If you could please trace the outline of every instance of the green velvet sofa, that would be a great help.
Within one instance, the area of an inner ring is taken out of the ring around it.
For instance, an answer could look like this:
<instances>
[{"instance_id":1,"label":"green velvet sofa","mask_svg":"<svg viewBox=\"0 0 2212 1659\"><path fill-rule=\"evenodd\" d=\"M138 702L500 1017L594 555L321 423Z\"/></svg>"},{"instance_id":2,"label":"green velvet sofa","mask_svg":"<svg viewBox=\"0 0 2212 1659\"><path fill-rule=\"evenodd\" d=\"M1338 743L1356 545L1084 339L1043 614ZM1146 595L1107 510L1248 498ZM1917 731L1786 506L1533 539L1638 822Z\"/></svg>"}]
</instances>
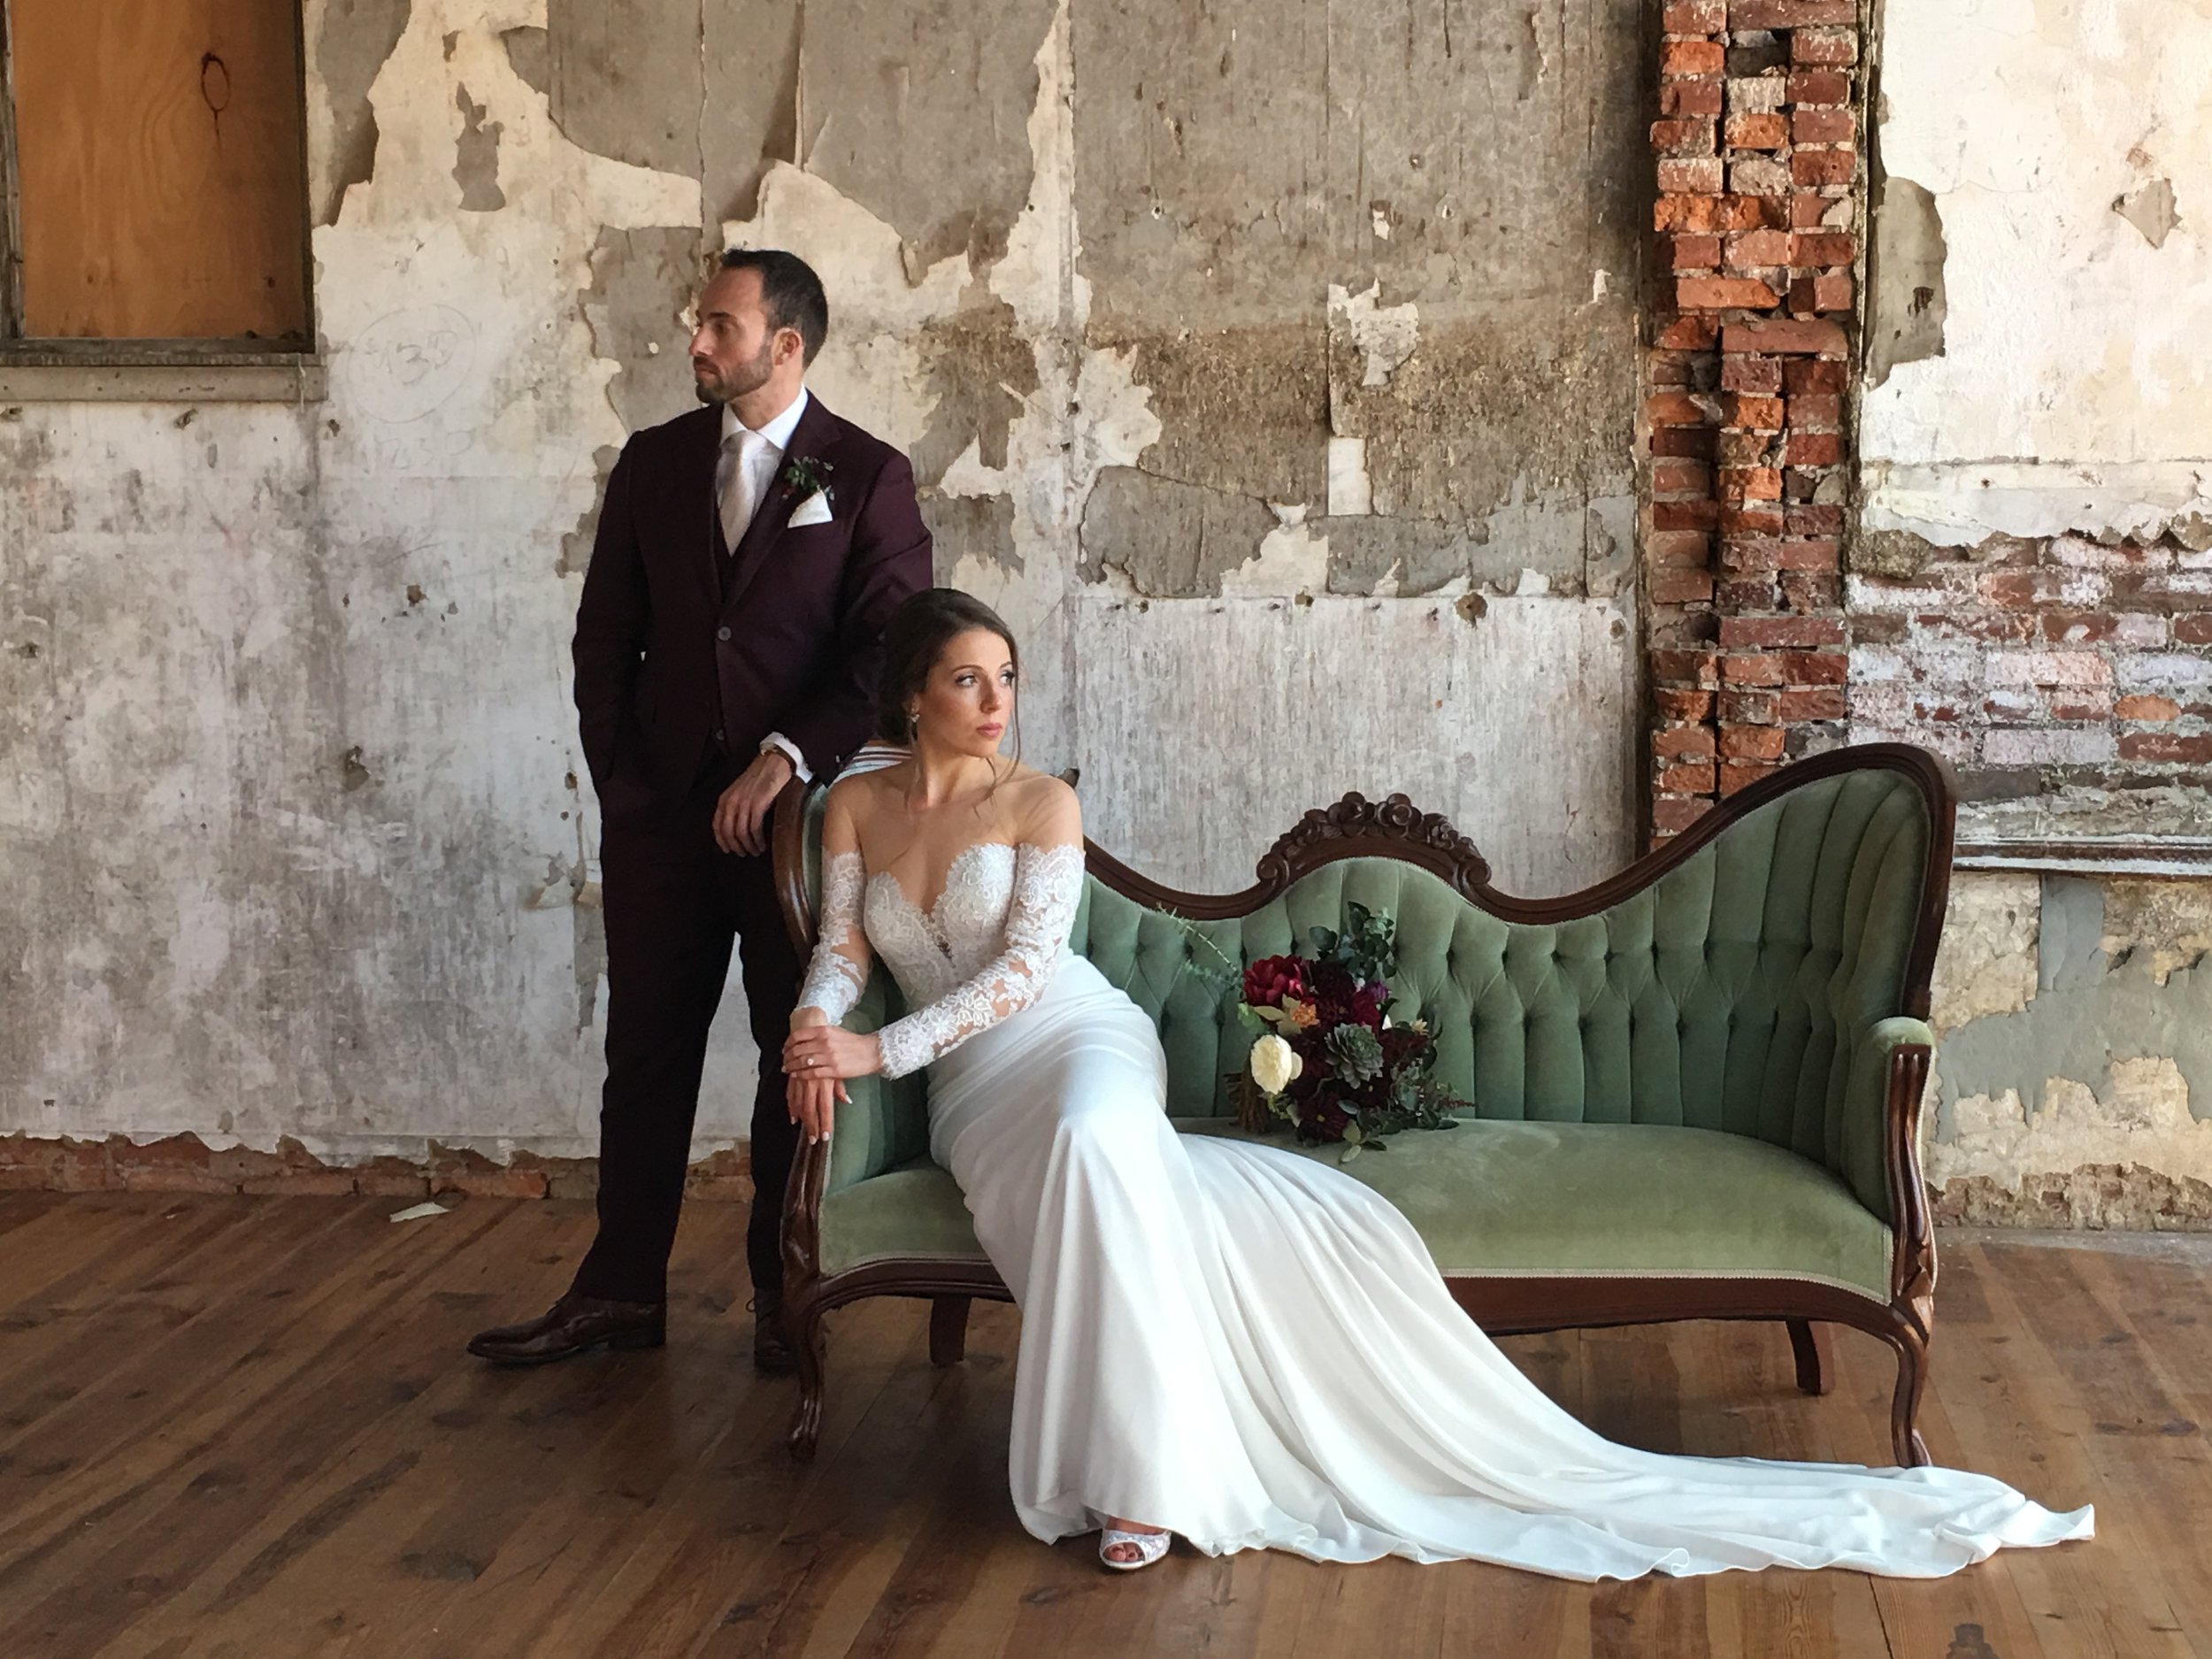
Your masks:
<instances>
[{"instance_id":1,"label":"green velvet sofa","mask_svg":"<svg viewBox=\"0 0 2212 1659\"><path fill-rule=\"evenodd\" d=\"M1532 902L1496 892L1480 853L1447 822L1396 797L1312 810L1260 860L1253 886L1226 896L1172 893L1094 848L1072 944L1155 1018L1169 1059L1169 1112L1187 1133L1239 1134L1224 1078L1241 1066L1249 1041L1233 1017L1234 991L1187 969L1194 926L1233 961L1291 951L1314 925L1340 926L1353 900L1397 918L1400 1002L1417 1004L1439 1035L1439 1076L1473 1107L1450 1133L1409 1132L1345 1168L1394 1202L1421 1232L1460 1304L1492 1333L1703 1317L1785 1321L1801 1388L1824 1392L1823 1324L1856 1325L1894 1348L1893 1452L1901 1464L1928 1461L1915 1425L1932 1325L1935 1261L1916 1145L1920 1103L1932 1056L1928 987L1947 898L1955 806L1948 769L1925 750L1888 744L1844 749L1782 769L1609 881L1564 899ZM930 1298L933 1358L960 1359L970 1298L1008 1294L974 1238L956 1184L929 1156L926 1076L857 1081L829 1140L802 1150L785 1202L786 1317L799 1356L802 1393L789 1445L809 1456L820 1432L826 1313L864 1295ZM774 836L780 889L794 941L811 949L821 791L792 787L779 803ZM902 1011L896 989L880 968L848 1023L866 1031Z\"/></svg>"}]
</instances>

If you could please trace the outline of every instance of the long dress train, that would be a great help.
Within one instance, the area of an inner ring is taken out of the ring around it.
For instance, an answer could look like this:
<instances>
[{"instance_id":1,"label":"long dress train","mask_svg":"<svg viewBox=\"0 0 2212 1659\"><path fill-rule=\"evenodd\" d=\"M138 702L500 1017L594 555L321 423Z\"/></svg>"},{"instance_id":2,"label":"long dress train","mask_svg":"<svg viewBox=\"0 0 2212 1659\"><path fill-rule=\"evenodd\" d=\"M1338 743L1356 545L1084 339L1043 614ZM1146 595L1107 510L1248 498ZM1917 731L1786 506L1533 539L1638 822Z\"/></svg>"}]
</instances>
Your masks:
<instances>
[{"instance_id":1,"label":"long dress train","mask_svg":"<svg viewBox=\"0 0 2212 1659\"><path fill-rule=\"evenodd\" d=\"M1171 1529L1210 1555L1263 1546L1326 1561L1479 1559L1579 1579L1787 1566L1844 1566L1905 1578L1944 1575L2008 1547L2091 1537L2092 1511L2051 1512L1993 1479L1970 1472L1657 1455L1615 1445L1586 1428L1525 1378L1455 1303L1413 1226L1388 1202L1340 1170L1275 1147L1177 1133L1164 1113L1165 1060L1150 1019L1066 945L1082 886L1082 849L981 842L963 851L927 912L849 852L826 863L822 935L802 999L840 1018L864 984L870 946L885 959L914 1011L881 1033L887 1074L930 1066L931 1149L960 1184L982 1244L1022 1310L1010 1459L1012 1497L1025 1527L1047 1541L1096 1529L1109 1515Z\"/></svg>"}]
</instances>

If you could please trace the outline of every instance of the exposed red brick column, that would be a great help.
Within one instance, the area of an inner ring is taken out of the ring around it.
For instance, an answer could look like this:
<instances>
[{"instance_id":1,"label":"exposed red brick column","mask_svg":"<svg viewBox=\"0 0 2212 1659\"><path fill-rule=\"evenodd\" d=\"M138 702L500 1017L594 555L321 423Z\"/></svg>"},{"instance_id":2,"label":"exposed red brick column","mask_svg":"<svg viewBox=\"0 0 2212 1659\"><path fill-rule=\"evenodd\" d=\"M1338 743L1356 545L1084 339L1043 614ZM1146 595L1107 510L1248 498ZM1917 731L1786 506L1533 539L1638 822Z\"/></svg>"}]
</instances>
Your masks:
<instances>
[{"instance_id":1,"label":"exposed red brick column","mask_svg":"<svg viewBox=\"0 0 2212 1659\"><path fill-rule=\"evenodd\" d=\"M1655 216L1665 287L1653 325L1645 427L1650 462L1644 590L1652 690L1652 825L1656 838L1684 829L1718 800L1786 761L1840 743L1846 712L1847 634L1839 556L1848 485L1845 406L1855 335L1854 304L1862 190L1857 159L1859 32L1855 0L1675 0L1663 10Z\"/></svg>"}]
</instances>

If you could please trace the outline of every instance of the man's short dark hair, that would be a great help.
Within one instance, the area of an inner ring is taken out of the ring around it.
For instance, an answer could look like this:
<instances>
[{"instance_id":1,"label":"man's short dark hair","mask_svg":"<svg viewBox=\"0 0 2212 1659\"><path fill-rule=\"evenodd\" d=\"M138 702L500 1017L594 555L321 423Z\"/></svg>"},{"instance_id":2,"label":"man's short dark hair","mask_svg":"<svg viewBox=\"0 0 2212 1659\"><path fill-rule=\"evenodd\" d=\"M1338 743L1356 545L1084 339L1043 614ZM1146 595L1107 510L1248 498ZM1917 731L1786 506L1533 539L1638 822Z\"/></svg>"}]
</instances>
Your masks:
<instances>
[{"instance_id":1,"label":"man's short dark hair","mask_svg":"<svg viewBox=\"0 0 2212 1659\"><path fill-rule=\"evenodd\" d=\"M764 310L771 329L795 328L802 337L803 362L810 365L827 335L828 310L826 294L818 276L803 259L789 252L774 250L729 249L722 254L720 262L723 271L752 270L759 273Z\"/></svg>"}]
</instances>

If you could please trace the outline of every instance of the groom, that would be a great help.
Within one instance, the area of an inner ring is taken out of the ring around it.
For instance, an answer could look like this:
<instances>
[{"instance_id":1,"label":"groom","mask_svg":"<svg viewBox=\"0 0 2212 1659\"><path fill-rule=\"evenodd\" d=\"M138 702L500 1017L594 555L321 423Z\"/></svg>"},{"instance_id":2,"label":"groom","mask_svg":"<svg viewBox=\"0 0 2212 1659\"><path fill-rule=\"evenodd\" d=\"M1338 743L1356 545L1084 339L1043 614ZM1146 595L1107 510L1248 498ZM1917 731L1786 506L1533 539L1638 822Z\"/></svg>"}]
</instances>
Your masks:
<instances>
[{"instance_id":1,"label":"groom","mask_svg":"<svg viewBox=\"0 0 2212 1659\"><path fill-rule=\"evenodd\" d=\"M657 1347L664 1339L665 1271L679 1215L708 1033L737 940L752 1032L762 1059L749 1133L754 1198L746 1242L755 1296L755 1362L764 1372L790 1370L794 1359L780 1327L780 1210L795 1144L779 1064L801 972L773 893L766 825L772 803L791 777L829 776L872 733L883 628L899 603L932 582L932 549L905 457L827 410L802 382L827 332L827 302L815 272L787 251L730 250L699 296L690 356L702 410L633 435L608 481L572 644L581 742L603 817L602 865L609 983L596 1239L566 1294L541 1318L480 1333L469 1351L496 1363L543 1363L599 1348Z\"/></svg>"}]
</instances>

